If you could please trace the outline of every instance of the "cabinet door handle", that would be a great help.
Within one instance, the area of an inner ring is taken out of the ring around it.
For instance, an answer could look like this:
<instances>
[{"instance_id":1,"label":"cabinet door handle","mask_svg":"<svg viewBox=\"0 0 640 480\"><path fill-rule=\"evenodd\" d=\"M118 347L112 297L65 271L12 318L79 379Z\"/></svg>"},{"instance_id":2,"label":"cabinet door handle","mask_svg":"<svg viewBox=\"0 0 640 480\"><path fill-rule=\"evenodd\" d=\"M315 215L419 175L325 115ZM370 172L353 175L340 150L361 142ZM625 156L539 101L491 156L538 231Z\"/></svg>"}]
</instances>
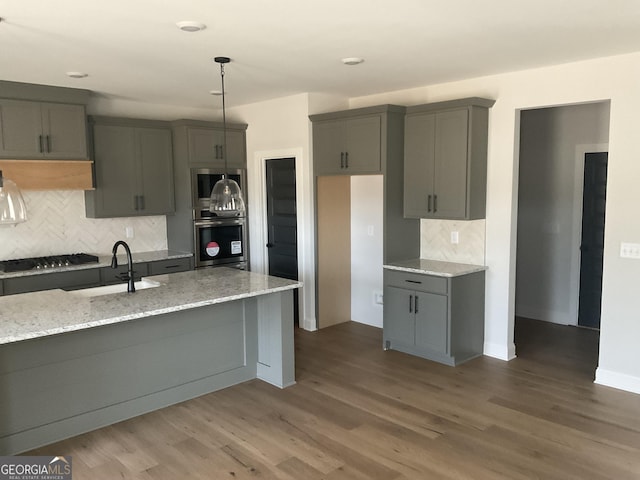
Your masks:
<instances>
[{"instance_id":1,"label":"cabinet door handle","mask_svg":"<svg viewBox=\"0 0 640 480\"><path fill-rule=\"evenodd\" d=\"M432 196L430 193L428 196L428 200L427 211L430 212L431 212L431 204Z\"/></svg>"},{"instance_id":2,"label":"cabinet door handle","mask_svg":"<svg viewBox=\"0 0 640 480\"><path fill-rule=\"evenodd\" d=\"M47 152L51 153L51 142L50 135L46 135L46 144Z\"/></svg>"},{"instance_id":3,"label":"cabinet door handle","mask_svg":"<svg viewBox=\"0 0 640 480\"><path fill-rule=\"evenodd\" d=\"M145 210L145 197L144 195L140 195L140 203L141 207L140 208L141 210Z\"/></svg>"},{"instance_id":4,"label":"cabinet door handle","mask_svg":"<svg viewBox=\"0 0 640 480\"><path fill-rule=\"evenodd\" d=\"M41 135L39 135L39 151L40 153L44 153L43 140L43 136Z\"/></svg>"},{"instance_id":5,"label":"cabinet door handle","mask_svg":"<svg viewBox=\"0 0 640 480\"><path fill-rule=\"evenodd\" d=\"M416 284L422 284L422 281L412 280L407 280L409 279L405 280L406 282Z\"/></svg>"},{"instance_id":6,"label":"cabinet door handle","mask_svg":"<svg viewBox=\"0 0 640 480\"><path fill-rule=\"evenodd\" d=\"M345 168L349 169L349 156L348 152L345 152Z\"/></svg>"},{"instance_id":7,"label":"cabinet door handle","mask_svg":"<svg viewBox=\"0 0 640 480\"><path fill-rule=\"evenodd\" d=\"M410 295L409 300L409 312L412 313L413 313L413 295Z\"/></svg>"},{"instance_id":8,"label":"cabinet door handle","mask_svg":"<svg viewBox=\"0 0 640 480\"><path fill-rule=\"evenodd\" d=\"M419 298L416 294L414 301L414 312L417 314L419 310L418 304Z\"/></svg>"},{"instance_id":9,"label":"cabinet door handle","mask_svg":"<svg viewBox=\"0 0 640 480\"><path fill-rule=\"evenodd\" d=\"M343 169L344 167L344 152L340 152L340 168Z\"/></svg>"},{"instance_id":10,"label":"cabinet door handle","mask_svg":"<svg viewBox=\"0 0 640 480\"><path fill-rule=\"evenodd\" d=\"M139 196L138 195L134 195L133 200L134 198L134 210L138 211L137 210L139 209L138 204L138 200Z\"/></svg>"},{"instance_id":11,"label":"cabinet door handle","mask_svg":"<svg viewBox=\"0 0 640 480\"><path fill-rule=\"evenodd\" d=\"M434 213L437 212L437 195L434 195L433 208Z\"/></svg>"}]
</instances>

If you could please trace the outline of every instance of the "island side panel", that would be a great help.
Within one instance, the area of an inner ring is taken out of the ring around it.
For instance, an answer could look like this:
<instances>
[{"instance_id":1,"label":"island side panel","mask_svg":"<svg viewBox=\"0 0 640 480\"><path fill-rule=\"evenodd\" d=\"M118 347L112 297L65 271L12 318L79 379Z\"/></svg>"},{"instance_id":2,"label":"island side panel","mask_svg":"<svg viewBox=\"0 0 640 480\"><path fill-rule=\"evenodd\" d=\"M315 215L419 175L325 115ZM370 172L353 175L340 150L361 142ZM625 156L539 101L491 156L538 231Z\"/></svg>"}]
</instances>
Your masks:
<instances>
[{"instance_id":1,"label":"island side panel","mask_svg":"<svg viewBox=\"0 0 640 480\"><path fill-rule=\"evenodd\" d=\"M257 349L257 320L255 314L245 314L247 299L133 320L111 325L0 346L0 454L14 454L91 430L251 379L256 377Z\"/></svg>"},{"instance_id":2,"label":"island side panel","mask_svg":"<svg viewBox=\"0 0 640 480\"><path fill-rule=\"evenodd\" d=\"M293 296L293 290L287 290L282 292L256 297L252 308L255 308L258 328L258 352L257 377L262 380L281 388L295 384L295 370Z\"/></svg>"}]
</instances>

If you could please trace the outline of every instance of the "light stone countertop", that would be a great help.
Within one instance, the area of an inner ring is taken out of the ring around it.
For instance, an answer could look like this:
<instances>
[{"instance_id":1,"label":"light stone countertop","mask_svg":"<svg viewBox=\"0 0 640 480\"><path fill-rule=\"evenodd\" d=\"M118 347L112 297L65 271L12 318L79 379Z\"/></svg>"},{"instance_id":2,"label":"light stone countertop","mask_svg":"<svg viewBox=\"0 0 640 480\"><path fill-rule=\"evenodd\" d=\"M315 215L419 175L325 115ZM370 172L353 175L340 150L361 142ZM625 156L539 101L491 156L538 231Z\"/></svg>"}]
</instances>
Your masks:
<instances>
[{"instance_id":1,"label":"light stone countertop","mask_svg":"<svg viewBox=\"0 0 640 480\"><path fill-rule=\"evenodd\" d=\"M98 255L98 262L54 268L42 269L34 269L25 271L9 272L0 272L0 280L4 279L54 273L71 271L95 268L110 267L112 255L108 255ZM133 263L151 262L179 258L192 257L194 254L168 250L160 250L162 251L136 252L132 254ZM117 257L119 265L127 265L127 258L124 250L120 247Z\"/></svg>"},{"instance_id":2,"label":"light stone countertop","mask_svg":"<svg viewBox=\"0 0 640 480\"><path fill-rule=\"evenodd\" d=\"M385 269L392 270L446 277L454 277L487 270L487 266L465 264L418 258L403 261L392 262L383 266Z\"/></svg>"},{"instance_id":3,"label":"light stone countertop","mask_svg":"<svg viewBox=\"0 0 640 480\"><path fill-rule=\"evenodd\" d=\"M146 277L160 283L158 287L139 290L132 294L124 292L92 297L85 297L70 291L57 289L0 297L0 345L52 335L122 322L140 318L236 300L302 287L300 282L229 268L208 268L199 270Z\"/></svg>"}]
</instances>

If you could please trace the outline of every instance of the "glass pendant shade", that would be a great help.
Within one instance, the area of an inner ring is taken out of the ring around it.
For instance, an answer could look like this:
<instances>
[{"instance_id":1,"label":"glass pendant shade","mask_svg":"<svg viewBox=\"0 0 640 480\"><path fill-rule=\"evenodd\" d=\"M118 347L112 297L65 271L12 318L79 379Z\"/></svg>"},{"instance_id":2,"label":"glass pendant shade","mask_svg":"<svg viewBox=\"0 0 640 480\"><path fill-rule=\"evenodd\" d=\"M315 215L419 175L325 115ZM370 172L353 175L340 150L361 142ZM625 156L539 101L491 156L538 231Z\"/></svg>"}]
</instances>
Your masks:
<instances>
[{"instance_id":1,"label":"glass pendant shade","mask_svg":"<svg viewBox=\"0 0 640 480\"><path fill-rule=\"evenodd\" d=\"M242 193L238 184L233 180L229 179L225 177L217 181L212 190L210 206L210 212L214 213L218 216L229 217L240 216L244 216L245 212L245 205Z\"/></svg>"},{"instance_id":2,"label":"glass pendant shade","mask_svg":"<svg viewBox=\"0 0 640 480\"><path fill-rule=\"evenodd\" d=\"M0 170L0 225L13 225L27 221L26 205L21 193L16 184L11 180L2 177L2 173Z\"/></svg>"},{"instance_id":3,"label":"glass pendant shade","mask_svg":"<svg viewBox=\"0 0 640 480\"><path fill-rule=\"evenodd\" d=\"M220 65L220 69L222 92L223 135L223 145L222 150L224 158L225 173L221 179L217 181L213 188L211 193L209 210L217 216L226 217L245 217L245 204L241 189L237 182L228 178L227 151L226 107L225 106L225 85L224 78L225 76L224 65L230 62L229 57L215 57L214 61Z\"/></svg>"}]
</instances>

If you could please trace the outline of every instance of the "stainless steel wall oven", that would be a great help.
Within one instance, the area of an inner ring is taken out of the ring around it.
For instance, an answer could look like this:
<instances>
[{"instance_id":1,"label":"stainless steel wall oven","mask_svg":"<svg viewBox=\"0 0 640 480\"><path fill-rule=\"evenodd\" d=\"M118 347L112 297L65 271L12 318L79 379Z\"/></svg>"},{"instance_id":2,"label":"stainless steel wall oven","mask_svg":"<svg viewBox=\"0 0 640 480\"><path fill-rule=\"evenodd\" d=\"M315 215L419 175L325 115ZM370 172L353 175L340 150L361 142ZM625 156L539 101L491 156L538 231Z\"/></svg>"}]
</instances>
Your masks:
<instances>
[{"instance_id":1,"label":"stainless steel wall oven","mask_svg":"<svg viewBox=\"0 0 640 480\"><path fill-rule=\"evenodd\" d=\"M219 217L209 211L210 195L214 185L224 174L224 169L200 168L191 169L192 177L192 192L194 227L194 238L195 268L219 266L232 267L243 269L247 269L248 263L248 239L246 217ZM244 169L229 169L228 174L229 178L236 181L246 196L246 175Z\"/></svg>"},{"instance_id":2,"label":"stainless steel wall oven","mask_svg":"<svg viewBox=\"0 0 640 480\"><path fill-rule=\"evenodd\" d=\"M199 220L194 222L195 254L195 264L196 268L215 266L227 266L246 269L248 257L246 237L245 218L215 219Z\"/></svg>"}]
</instances>

